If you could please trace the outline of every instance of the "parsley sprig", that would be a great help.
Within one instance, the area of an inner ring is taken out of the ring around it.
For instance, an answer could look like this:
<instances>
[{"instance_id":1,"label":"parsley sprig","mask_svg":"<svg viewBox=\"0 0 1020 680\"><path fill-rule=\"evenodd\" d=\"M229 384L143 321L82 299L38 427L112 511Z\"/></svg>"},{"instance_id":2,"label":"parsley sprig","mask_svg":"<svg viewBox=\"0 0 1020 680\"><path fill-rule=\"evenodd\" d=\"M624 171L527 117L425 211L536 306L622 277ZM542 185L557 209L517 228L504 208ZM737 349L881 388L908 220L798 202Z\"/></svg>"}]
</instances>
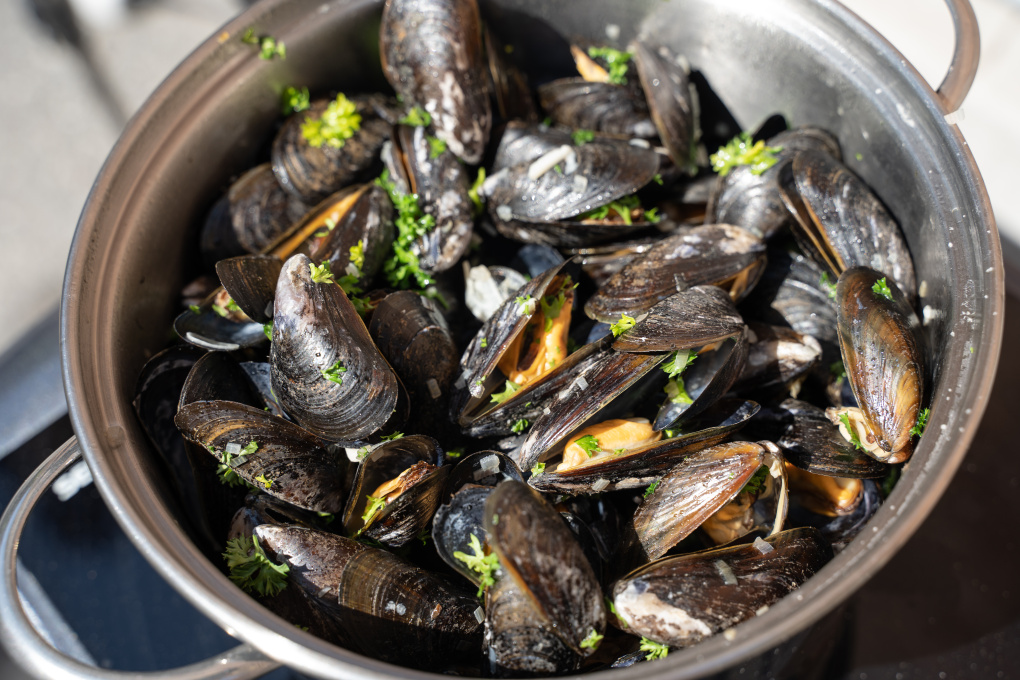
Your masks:
<instances>
[{"instance_id":1,"label":"parsley sprig","mask_svg":"<svg viewBox=\"0 0 1020 680\"><path fill-rule=\"evenodd\" d=\"M471 534L469 545L473 552L472 556L460 551L453 552L453 557L462 562L470 569L479 574L480 578L477 596L481 599L487 587L495 584L494 572L500 568L497 554L485 554L479 539L475 534Z\"/></svg>"},{"instance_id":2,"label":"parsley sprig","mask_svg":"<svg viewBox=\"0 0 1020 680\"><path fill-rule=\"evenodd\" d=\"M593 628L590 633L581 641L579 645L581 649L588 649L595 651L604 637L604 635L600 634Z\"/></svg>"},{"instance_id":3,"label":"parsley sprig","mask_svg":"<svg viewBox=\"0 0 1020 680\"><path fill-rule=\"evenodd\" d=\"M287 564L276 564L269 559L255 536L244 536L228 541L223 556L227 563L230 579L247 592L256 592L264 596L275 596L285 588L289 568Z\"/></svg>"},{"instance_id":4,"label":"parsley sprig","mask_svg":"<svg viewBox=\"0 0 1020 680\"><path fill-rule=\"evenodd\" d=\"M530 471L532 476L535 477L540 475L544 473L546 466L545 462L536 462L532 467Z\"/></svg>"},{"instance_id":5,"label":"parsley sprig","mask_svg":"<svg viewBox=\"0 0 1020 680\"><path fill-rule=\"evenodd\" d=\"M647 498L655 492L661 480L656 480L650 484L646 489L643 495L644 498Z\"/></svg>"},{"instance_id":6,"label":"parsley sprig","mask_svg":"<svg viewBox=\"0 0 1020 680\"><path fill-rule=\"evenodd\" d=\"M632 53L622 51L607 47L590 47L587 52L592 59L602 59L608 67L608 82L614 84L622 85L628 82L626 76L631 58L634 57Z\"/></svg>"},{"instance_id":7,"label":"parsley sprig","mask_svg":"<svg viewBox=\"0 0 1020 680\"><path fill-rule=\"evenodd\" d=\"M360 128L362 117L356 110L356 104L341 93L327 107L318 118L306 117L301 128L303 137L307 140L310 146L318 148L326 145L335 148L343 147L347 139L351 138Z\"/></svg>"},{"instance_id":8,"label":"parsley sprig","mask_svg":"<svg viewBox=\"0 0 1020 680\"><path fill-rule=\"evenodd\" d=\"M610 326L614 337L618 337L636 324L636 319L625 314L622 314L620 320Z\"/></svg>"},{"instance_id":9,"label":"parsley sprig","mask_svg":"<svg viewBox=\"0 0 1020 680\"><path fill-rule=\"evenodd\" d=\"M241 41L246 44L251 44L259 47L259 57L264 60L270 60L278 56L282 60L286 59L286 48L283 41L279 41L273 37L268 35L264 36L256 36L253 27L249 27L242 36Z\"/></svg>"},{"instance_id":10,"label":"parsley sprig","mask_svg":"<svg viewBox=\"0 0 1020 680\"><path fill-rule=\"evenodd\" d=\"M342 374L347 372L347 368L342 365L342 360L338 359L333 365L328 368L321 371L323 378L342 386Z\"/></svg>"},{"instance_id":11,"label":"parsley sprig","mask_svg":"<svg viewBox=\"0 0 1020 680\"><path fill-rule=\"evenodd\" d=\"M420 267L419 257L411 249L416 240L430 232L435 226L434 216L424 214L419 204L418 194L408 194L399 192L387 169L376 181L376 184L386 190L393 205L397 212L395 223L398 231L398 235L392 246L392 256L384 263L383 270L389 283L396 288L407 289L414 283L421 289L427 288L431 283L431 279Z\"/></svg>"},{"instance_id":12,"label":"parsley sprig","mask_svg":"<svg viewBox=\"0 0 1020 680\"><path fill-rule=\"evenodd\" d=\"M582 448L589 457L594 456L597 452L601 451L601 445L597 438L593 435L586 435L579 438L575 443Z\"/></svg>"},{"instance_id":13,"label":"parsley sprig","mask_svg":"<svg viewBox=\"0 0 1020 680\"><path fill-rule=\"evenodd\" d=\"M491 401L495 403L500 404L504 402L508 399L521 388L521 385L513 381L507 380L505 382L505 387L503 391L499 393L493 393L491 396Z\"/></svg>"},{"instance_id":14,"label":"parsley sprig","mask_svg":"<svg viewBox=\"0 0 1020 680\"><path fill-rule=\"evenodd\" d=\"M521 418L516 421L511 428L511 431L516 434L522 433L530 424L529 420Z\"/></svg>"},{"instance_id":15,"label":"parsley sprig","mask_svg":"<svg viewBox=\"0 0 1020 680\"><path fill-rule=\"evenodd\" d=\"M887 283L886 276L876 281L871 290L876 294L884 297L889 300L892 300L892 292Z\"/></svg>"},{"instance_id":16,"label":"parsley sprig","mask_svg":"<svg viewBox=\"0 0 1020 680\"><path fill-rule=\"evenodd\" d=\"M774 154L782 151L782 147L768 147L763 140L752 143L752 136L746 132L742 132L729 142L710 157L713 170L722 176L726 176L733 168L743 165L749 165L751 173L755 175L760 175L774 165L779 159Z\"/></svg>"},{"instance_id":17,"label":"parsley sprig","mask_svg":"<svg viewBox=\"0 0 1020 680\"><path fill-rule=\"evenodd\" d=\"M690 404L694 401L687 392L682 375L686 368L692 364L697 357L695 352L688 350L681 350L674 353L670 361L665 363L662 368L667 374L669 381L664 389L671 402L675 404Z\"/></svg>"},{"instance_id":18,"label":"parsley sprig","mask_svg":"<svg viewBox=\"0 0 1020 680\"><path fill-rule=\"evenodd\" d=\"M640 651L648 652L645 658L649 661L652 661L664 658L668 655L669 646L664 644L659 643L642 636L639 648Z\"/></svg>"},{"instance_id":19,"label":"parsley sprig","mask_svg":"<svg viewBox=\"0 0 1020 680\"><path fill-rule=\"evenodd\" d=\"M930 409L926 408L919 412L916 424L910 429L910 435L920 437L924 432L930 413Z\"/></svg>"}]
</instances>

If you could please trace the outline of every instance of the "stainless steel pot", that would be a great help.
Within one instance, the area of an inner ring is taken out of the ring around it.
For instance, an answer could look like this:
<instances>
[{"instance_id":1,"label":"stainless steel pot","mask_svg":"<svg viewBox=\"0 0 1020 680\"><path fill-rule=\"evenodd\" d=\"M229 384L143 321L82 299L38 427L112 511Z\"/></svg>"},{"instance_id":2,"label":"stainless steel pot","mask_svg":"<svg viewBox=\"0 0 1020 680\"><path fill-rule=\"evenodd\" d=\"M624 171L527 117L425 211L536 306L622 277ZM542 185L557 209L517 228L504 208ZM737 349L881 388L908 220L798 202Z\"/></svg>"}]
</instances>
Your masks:
<instances>
[{"instance_id":1,"label":"stainless steel pot","mask_svg":"<svg viewBox=\"0 0 1020 680\"><path fill-rule=\"evenodd\" d=\"M51 649L26 619L16 592L16 549L27 515L43 489L83 451L102 495L125 532L156 569L203 613L246 644L223 657L171 673L172 677L256 677L280 663L323 678L424 678L433 676L364 658L316 639L266 611L234 585L194 547L175 518L174 505L131 407L133 385L144 360L163 345L199 220L228 176L252 165L277 116L277 92L295 82L318 90L340 87L348 91L382 86L376 43L380 3L369 0L263 0L202 45L173 72L130 123L99 176L81 217L66 273L61 329L65 389L77 438L55 453L28 481L5 512L0 529L2 642L15 660L44 678L139 677L85 667ZM981 178L962 136L946 117L957 110L975 76L978 47L976 20L967 0L948 0L958 35L950 72L936 93L897 51L851 12L833 0L558 0L496 0L485 7L512 43L542 50L546 37L536 19L567 35L601 39L608 25L618 25L622 44L641 31L671 46L698 68L745 129L778 111L795 124L814 123L838 134L850 166L867 179L901 223L927 291L922 303L935 388L928 431L896 488L864 534L793 595L736 629L732 640L719 636L660 662L611 672L615 678L691 678L722 670L773 647L833 609L882 566L922 522L952 478L974 434L989 395L1001 341L1004 287L998 236ZM260 61L238 39L249 25L287 42L287 61Z\"/></svg>"}]
</instances>

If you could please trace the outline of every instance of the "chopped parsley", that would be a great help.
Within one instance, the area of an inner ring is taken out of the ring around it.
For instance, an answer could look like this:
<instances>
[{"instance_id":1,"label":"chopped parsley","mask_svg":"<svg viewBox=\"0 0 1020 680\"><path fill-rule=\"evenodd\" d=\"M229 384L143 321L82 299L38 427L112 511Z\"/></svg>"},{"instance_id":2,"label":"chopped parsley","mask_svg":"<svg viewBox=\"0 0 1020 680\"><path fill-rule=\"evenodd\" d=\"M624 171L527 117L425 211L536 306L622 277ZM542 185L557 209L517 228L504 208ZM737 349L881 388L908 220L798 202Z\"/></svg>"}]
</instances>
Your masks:
<instances>
[{"instance_id":1,"label":"chopped parsley","mask_svg":"<svg viewBox=\"0 0 1020 680\"><path fill-rule=\"evenodd\" d=\"M829 298L830 299L835 300L837 296L837 283L830 279L828 272L823 272L819 281L819 285L825 290Z\"/></svg>"},{"instance_id":2,"label":"chopped parsley","mask_svg":"<svg viewBox=\"0 0 1020 680\"><path fill-rule=\"evenodd\" d=\"M593 628L590 633L580 642L580 648L595 651L598 647L604 636L600 634Z\"/></svg>"},{"instance_id":3,"label":"chopped parsley","mask_svg":"<svg viewBox=\"0 0 1020 680\"><path fill-rule=\"evenodd\" d=\"M499 560L496 554L485 555L479 539L475 534L471 534L469 545L474 554L470 555L460 551L454 551L453 557L462 562L470 569L480 575L478 595L481 599L487 587L495 584L494 572L499 569Z\"/></svg>"},{"instance_id":4,"label":"chopped parsley","mask_svg":"<svg viewBox=\"0 0 1020 680\"><path fill-rule=\"evenodd\" d=\"M482 212L483 208L482 199L479 192L482 185L485 181L486 177L486 172L484 167L479 167L476 178L469 191L469 196L474 206L474 212L476 216Z\"/></svg>"},{"instance_id":5,"label":"chopped parsley","mask_svg":"<svg viewBox=\"0 0 1020 680\"><path fill-rule=\"evenodd\" d=\"M692 404L693 400L686 390L682 374L694 361L698 357L695 352L688 350L676 351L671 360L663 365L662 369L667 373L669 380L664 390L672 403L677 404Z\"/></svg>"},{"instance_id":6,"label":"chopped parsley","mask_svg":"<svg viewBox=\"0 0 1020 680\"><path fill-rule=\"evenodd\" d=\"M451 459L459 459L463 455L464 451L463 449L455 449L446 452L446 456Z\"/></svg>"},{"instance_id":7,"label":"chopped parsley","mask_svg":"<svg viewBox=\"0 0 1020 680\"><path fill-rule=\"evenodd\" d=\"M429 158L434 160L444 153L447 149L447 144L445 141L433 136L427 136L426 139L429 145L430 150L429 154Z\"/></svg>"},{"instance_id":8,"label":"chopped parsley","mask_svg":"<svg viewBox=\"0 0 1020 680\"><path fill-rule=\"evenodd\" d=\"M256 477L256 481L263 485L266 490L269 490L274 482L274 480L268 478L263 474Z\"/></svg>"},{"instance_id":9,"label":"chopped parsley","mask_svg":"<svg viewBox=\"0 0 1020 680\"><path fill-rule=\"evenodd\" d=\"M565 293L562 288L558 294L551 295L540 298L541 309L545 319L544 331L547 333L552 329L554 320L559 316L566 301Z\"/></svg>"},{"instance_id":10,"label":"chopped parsley","mask_svg":"<svg viewBox=\"0 0 1020 680\"><path fill-rule=\"evenodd\" d=\"M856 432L851 425L848 414L846 412L839 414L839 419L848 431L850 438L850 443L858 450L866 450Z\"/></svg>"},{"instance_id":11,"label":"chopped parsley","mask_svg":"<svg viewBox=\"0 0 1020 680\"><path fill-rule=\"evenodd\" d=\"M229 316L227 309L217 304L212 304L211 307L214 312L221 317L226 318Z\"/></svg>"},{"instance_id":12,"label":"chopped parsley","mask_svg":"<svg viewBox=\"0 0 1020 680\"><path fill-rule=\"evenodd\" d=\"M887 283L886 276L876 281L871 290L876 294L884 297L889 300L892 300L892 292Z\"/></svg>"},{"instance_id":13,"label":"chopped parsley","mask_svg":"<svg viewBox=\"0 0 1020 680\"><path fill-rule=\"evenodd\" d=\"M586 435L573 442L582 448L589 457L591 457L601 450L601 446L597 438L593 435Z\"/></svg>"},{"instance_id":14,"label":"chopped parsley","mask_svg":"<svg viewBox=\"0 0 1020 680\"><path fill-rule=\"evenodd\" d=\"M389 283L395 288L406 289L414 283L421 289L426 289L431 283L431 279L420 267L419 259L412 249L413 244L421 237L430 232L435 226L435 218L431 215L424 214L419 204L418 195L399 192L394 181L390 180L388 171L384 171L380 177L376 180L376 184L385 189L397 212L395 223L399 234L392 245L392 255L384 264L383 269Z\"/></svg>"},{"instance_id":15,"label":"chopped parsley","mask_svg":"<svg viewBox=\"0 0 1020 680\"><path fill-rule=\"evenodd\" d=\"M636 324L636 319L625 314L622 314L620 320L610 326L614 337L618 337Z\"/></svg>"},{"instance_id":16,"label":"chopped parsley","mask_svg":"<svg viewBox=\"0 0 1020 680\"><path fill-rule=\"evenodd\" d=\"M646 489L643 495L644 498L647 498L654 493L658 486L661 480L656 480L650 484Z\"/></svg>"},{"instance_id":17,"label":"chopped parsley","mask_svg":"<svg viewBox=\"0 0 1020 680\"><path fill-rule=\"evenodd\" d=\"M581 215L576 219L581 220L602 220L609 219L611 211L616 213L628 227L633 224L633 211L637 210L641 212L645 220L657 224L661 219L656 209L644 210L637 195L632 194L610 202Z\"/></svg>"},{"instance_id":18,"label":"chopped parsley","mask_svg":"<svg viewBox=\"0 0 1020 680\"><path fill-rule=\"evenodd\" d=\"M259 49L259 57L264 60L270 60L278 56L282 60L286 58L286 48L284 43L271 36L256 36L253 27L249 27L242 36L241 41L246 44L258 45Z\"/></svg>"},{"instance_id":19,"label":"chopped parsley","mask_svg":"<svg viewBox=\"0 0 1020 680\"><path fill-rule=\"evenodd\" d=\"M340 374L347 372L347 368L342 365L342 360L338 359L335 364L326 369L322 370L321 373L324 378L339 385L342 385L342 375Z\"/></svg>"},{"instance_id":20,"label":"chopped parsley","mask_svg":"<svg viewBox=\"0 0 1020 680\"><path fill-rule=\"evenodd\" d=\"M358 460L364 460L374 448L370 446L365 446L360 448L359 448L356 455L357 455Z\"/></svg>"},{"instance_id":21,"label":"chopped parsley","mask_svg":"<svg viewBox=\"0 0 1020 680\"><path fill-rule=\"evenodd\" d=\"M247 592L256 592L264 596L275 596L287 586L286 580L290 567L286 564L276 564L271 561L260 545L256 536L243 536L226 542L226 552L222 555L227 563L230 579Z\"/></svg>"},{"instance_id":22,"label":"chopped parsley","mask_svg":"<svg viewBox=\"0 0 1020 680\"><path fill-rule=\"evenodd\" d=\"M327 260L318 265L311 263L309 264L310 270L310 277L313 283L337 283L331 270L330 262Z\"/></svg>"},{"instance_id":23,"label":"chopped parsley","mask_svg":"<svg viewBox=\"0 0 1020 680\"><path fill-rule=\"evenodd\" d=\"M495 403L500 404L504 402L508 399L521 388L521 385L513 381L507 380L505 382L505 389L499 393L493 393L491 396L491 401Z\"/></svg>"},{"instance_id":24,"label":"chopped parsley","mask_svg":"<svg viewBox=\"0 0 1020 680\"><path fill-rule=\"evenodd\" d=\"M656 173L653 177L652 181L661 186L663 185L663 179L661 173Z\"/></svg>"},{"instance_id":25,"label":"chopped parsley","mask_svg":"<svg viewBox=\"0 0 1020 680\"><path fill-rule=\"evenodd\" d=\"M666 439L670 439L674 437L683 434L679 428L674 429L664 429L663 432Z\"/></svg>"},{"instance_id":26,"label":"chopped parsley","mask_svg":"<svg viewBox=\"0 0 1020 680\"><path fill-rule=\"evenodd\" d=\"M615 449L613 452L614 455L622 455L627 452L627 448L625 447L620 447L622 448Z\"/></svg>"},{"instance_id":27,"label":"chopped parsley","mask_svg":"<svg viewBox=\"0 0 1020 680\"><path fill-rule=\"evenodd\" d=\"M537 302L529 293L523 296L516 296L515 301L519 308L519 313L522 315L530 315L534 314Z\"/></svg>"},{"instance_id":28,"label":"chopped parsley","mask_svg":"<svg viewBox=\"0 0 1020 680\"><path fill-rule=\"evenodd\" d=\"M263 325L263 332L267 339L272 340L273 324L272 320L269 322Z\"/></svg>"},{"instance_id":29,"label":"chopped parsley","mask_svg":"<svg viewBox=\"0 0 1020 680\"><path fill-rule=\"evenodd\" d=\"M537 462L532 467L530 471L533 477L541 475L545 472L546 464L543 462Z\"/></svg>"},{"instance_id":30,"label":"chopped parsley","mask_svg":"<svg viewBox=\"0 0 1020 680\"><path fill-rule=\"evenodd\" d=\"M303 136L310 146L318 148L326 145L335 148L342 148L347 139L351 138L360 128L362 117L357 111L355 103L348 98L341 92L326 108L319 118L306 117L301 127Z\"/></svg>"},{"instance_id":31,"label":"chopped parsley","mask_svg":"<svg viewBox=\"0 0 1020 680\"><path fill-rule=\"evenodd\" d=\"M484 350L487 346L487 338L483 337L480 340L480 347Z\"/></svg>"},{"instance_id":32,"label":"chopped parsley","mask_svg":"<svg viewBox=\"0 0 1020 680\"><path fill-rule=\"evenodd\" d=\"M255 453L258 449L257 441L253 440L237 453L233 454L228 451L219 452L213 447L209 445L208 450L220 459L220 463L217 467L217 474L221 482L225 485L232 487L245 486L249 486L247 482L237 474L234 468L244 463L247 456Z\"/></svg>"},{"instance_id":33,"label":"chopped parsley","mask_svg":"<svg viewBox=\"0 0 1020 680\"><path fill-rule=\"evenodd\" d=\"M202 310L200 306L192 304L188 306L189 309L192 313L197 315L202 313Z\"/></svg>"},{"instance_id":34,"label":"chopped parsley","mask_svg":"<svg viewBox=\"0 0 1020 680\"><path fill-rule=\"evenodd\" d=\"M652 661L664 658L668 655L669 646L664 644L659 643L642 636L639 648L640 651L648 652L645 658L649 661Z\"/></svg>"},{"instance_id":35,"label":"chopped parsley","mask_svg":"<svg viewBox=\"0 0 1020 680\"><path fill-rule=\"evenodd\" d=\"M364 266L364 245L363 240L359 240L357 244L349 248L349 262L356 267L360 274Z\"/></svg>"},{"instance_id":36,"label":"chopped parsley","mask_svg":"<svg viewBox=\"0 0 1020 680\"><path fill-rule=\"evenodd\" d=\"M366 509L361 518L363 521L366 527L375 519L375 517L387 504L385 497L374 497L370 495L367 498L367 502Z\"/></svg>"},{"instance_id":37,"label":"chopped parsley","mask_svg":"<svg viewBox=\"0 0 1020 680\"><path fill-rule=\"evenodd\" d=\"M522 433L530 424L528 420L523 418L518 420L512 425L511 430L512 432L518 434Z\"/></svg>"},{"instance_id":38,"label":"chopped parsley","mask_svg":"<svg viewBox=\"0 0 1020 680\"><path fill-rule=\"evenodd\" d=\"M847 377L847 373L844 365L841 359L832 363L829 368L832 375L837 379L842 380Z\"/></svg>"},{"instance_id":39,"label":"chopped parsley","mask_svg":"<svg viewBox=\"0 0 1020 680\"><path fill-rule=\"evenodd\" d=\"M402 124L417 127L424 127L430 125L432 121L431 115L420 106L415 106L408 112L406 116L399 121Z\"/></svg>"},{"instance_id":40,"label":"chopped parsley","mask_svg":"<svg viewBox=\"0 0 1020 680\"><path fill-rule=\"evenodd\" d=\"M394 441L404 437L404 433L398 431L393 433L393 434L382 436L379 438L384 441Z\"/></svg>"},{"instance_id":41,"label":"chopped parsley","mask_svg":"<svg viewBox=\"0 0 1020 680\"><path fill-rule=\"evenodd\" d=\"M607 608L614 617L618 620L621 625L625 628L629 627L627 623L618 612L613 601L609 597L605 597L604 599Z\"/></svg>"},{"instance_id":42,"label":"chopped parsley","mask_svg":"<svg viewBox=\"0 0 1020 680\"><path fill-rule=\"evenodd\" d=\"M573 143L578 146L591 142L595 139L595 135L593 131L584 129L578 129L572 132L572 137Z\"/></svg>"},{"instance_id":43,"label":"chopped parsley","mask_svg":"<svg viewBox=\"0 0 1020 680\"><path fill-rule=\"evenodd\" d=\"M764 141L752 142L751 134L743 131L710 157L712 169L720 175L725 176L735 167L749 164L751 173L755 175L760 175L774 165L779 160L774 154L782 151L782 147L767 147Z\"/></svg>"},{"instance_id":44,"label":"chopped parsley","mask_svg":"<svg viewBox=\"0 0 1020 680\"><path fill-rule=\"evenodd\" d=\"M630 60L633 56L631 52L626 52L606 47L590 47L587 52L590 57L594 59L601 59L608 65L608 82L614 84L622 85L628 82L626 76Z\"/></svg>"},{"instance_id":45,"label":"chopped parsley","mask_svg":"<svg viewBox=\"0 0 1020 680\"><path fill-rule=\"evenodd\" d=\"M763 464L746 483L740 493L748 493L757 496L761 491L769 474L769 468Z\"/></svg>"},{"instance_id":46,"label":"chopped parsley","mask_svg":"<svg viewBox=\"0 0 1020 680\"><path fill-rule=\"evenodd\" d=\"M916 424L910 429L910 435L920 437L923 433L927 423L930 413L930 409L926 408L919 412Z\"/></svg>"},{"instance_id":47,"label":"chopped parsley","mask_svg":"<svg viewBox=\"0 0 1020 680\"><path fill-rule=\"evenodd\" d=\"M281 104L284 116L309 109L310 104L310 95L307 87L303 87L299 90L289 85L281 94Z\"/></svg>"}]
</instances>

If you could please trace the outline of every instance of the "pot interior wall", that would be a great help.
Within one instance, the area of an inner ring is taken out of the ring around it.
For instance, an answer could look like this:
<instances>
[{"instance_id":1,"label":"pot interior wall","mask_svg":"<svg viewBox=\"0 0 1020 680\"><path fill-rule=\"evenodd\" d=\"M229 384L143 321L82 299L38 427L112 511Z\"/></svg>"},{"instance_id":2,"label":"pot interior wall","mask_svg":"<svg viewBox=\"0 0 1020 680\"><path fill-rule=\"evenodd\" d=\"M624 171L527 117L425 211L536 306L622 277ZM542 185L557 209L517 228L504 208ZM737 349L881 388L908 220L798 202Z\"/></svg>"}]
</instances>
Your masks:
<instances>
[{"instance_id":1,"label":"pot interior wall","mask_svg":"<svg viewBox=\"0 0 1020 680\"><path fill-rule=\"evenodd\" d=\"M379 2L264 2L227 27L228 38L203 45L161 88L134 122L112 155L86 207L72 254L63 327L66 378L75 422L101 489L123 524L134 527L149 559L170 560L160 567L164 574L206 580L212 585L183 587L196 600L215 589L215 599L227 599L240 619L238 593L224 591L218 565L187 564L161 536L172 528L173 503L130 405L137 376L147 358L164 347L183 283L197 271L197 230L212 203L238 173L265 158L278 115L278 93L288 85L307 86L314 92L384 88L379 68L377 41ZM587 1L503 0L483 5L494 26L522 57L549 73L565 62L536 57L567 39L582 36L603 42L607 25L619 26L622 45L642 30L687 57L744 128L751 129L773 113L782 113L792 125L816 123L838 134L848 165L867 180L901 223L915 259L919 282L927 281L928 351L940 400L933 410L932 423L965 426L963 411L975 397L974 361L994 361L998 342L979 334L1001 292L987 268L995 264L994 232L978 178L967 178L956 139L913 74L846 26L851 17L835 3L693 0ZM922 485L930 466L959 463L954 440L927 436L878 523L893 521L895 507L926 493ZM248 24L286 41L288 60L261 61L238 38ZM832 580L848 571L868 545L841 554L818 578ZM711 641L701 652L723 656L722 641ZM327 656L338 652L322 644L316 650ZM783 602L774 610L791 611L795 604ZM767 638L768 628L747 626ZM295 636L270 618L282 635ZM762 623L776 627L782 614ZM234 627L243 635L254 623Z\"/></svg>"}]
</instances>

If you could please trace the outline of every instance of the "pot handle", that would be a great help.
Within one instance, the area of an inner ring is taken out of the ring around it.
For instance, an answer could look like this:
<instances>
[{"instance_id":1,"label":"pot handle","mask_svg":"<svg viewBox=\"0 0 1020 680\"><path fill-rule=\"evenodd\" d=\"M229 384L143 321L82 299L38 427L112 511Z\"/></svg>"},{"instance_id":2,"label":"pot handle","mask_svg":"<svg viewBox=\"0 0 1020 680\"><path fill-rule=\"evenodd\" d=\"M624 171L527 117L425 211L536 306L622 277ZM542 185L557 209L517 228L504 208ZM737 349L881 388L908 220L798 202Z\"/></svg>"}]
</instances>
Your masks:
<instances>
[{"instance_id":1,"label":"pot handle","mask_svg":"<svg viewBox=\"0 0 1020 680\"><path fill-rule=\"evenodd\" d=\"M85 664L62 653L49 643L32 624L22 604L17 585L17 553L21 535L29 515L40 498L58 476L81 458L81 450L75 436L71 437L36 469L18 490L0 519L0 634L0 641L12 659L31 675L49 680L241 680L257 678L279 667L279 663L269 659L247 644L242 644L215 657L190 665L165 671L149 672L129 672L108 670Z\"/></svg>"},{"instance_id":2,"label":"pot handle","mask_svg":"<svg viewBox=\"0 0 1020 680\"><path fill-rule=\"evenodd\" d=\"M980 53L980 36L976 16L969 0L945 0L950 11L956 39L953 56L947 73L937 91L937 95L948 114L958 110L966 97L974 80L978 65Z\"/></svg>"}]
</instances>

